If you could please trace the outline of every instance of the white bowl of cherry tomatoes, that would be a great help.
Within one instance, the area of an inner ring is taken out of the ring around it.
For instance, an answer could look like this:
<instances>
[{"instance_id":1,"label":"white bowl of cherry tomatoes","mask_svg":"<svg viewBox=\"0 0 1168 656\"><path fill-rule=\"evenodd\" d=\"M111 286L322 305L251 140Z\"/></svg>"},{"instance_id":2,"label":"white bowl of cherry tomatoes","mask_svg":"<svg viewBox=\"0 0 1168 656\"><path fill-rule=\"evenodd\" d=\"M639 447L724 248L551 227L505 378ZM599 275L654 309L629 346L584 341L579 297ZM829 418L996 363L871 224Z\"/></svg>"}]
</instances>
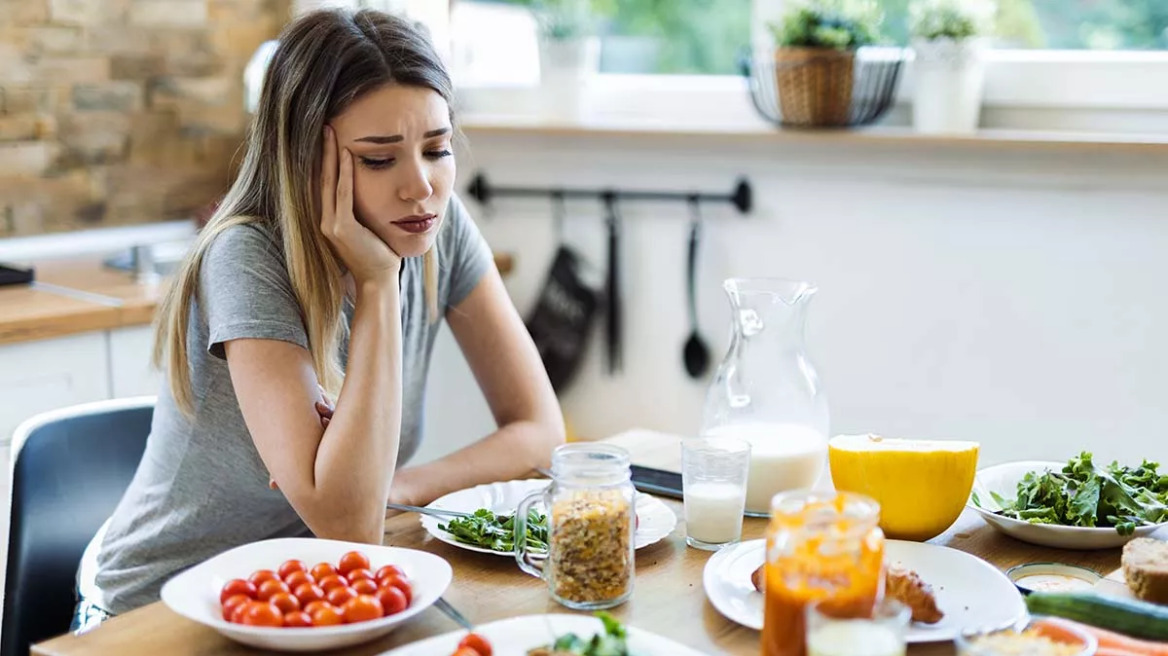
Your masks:
<instances>
[{"instance_id":1,"label":"white bowl of cherry tomatoes","mask_svg":"<svg viewBox=\"0 0 1168 656\"><path fill-rule=\"evenodd\" d=\"M224 552L171 578L162 588L161 598L174 612L212 628L228 638L250 646L283 651L313 651L351 646L381 637L434 603L452 582L452 568L443 558L423 551L310 538L287 538L256 542Z\"/></svg>"}]
</instances>

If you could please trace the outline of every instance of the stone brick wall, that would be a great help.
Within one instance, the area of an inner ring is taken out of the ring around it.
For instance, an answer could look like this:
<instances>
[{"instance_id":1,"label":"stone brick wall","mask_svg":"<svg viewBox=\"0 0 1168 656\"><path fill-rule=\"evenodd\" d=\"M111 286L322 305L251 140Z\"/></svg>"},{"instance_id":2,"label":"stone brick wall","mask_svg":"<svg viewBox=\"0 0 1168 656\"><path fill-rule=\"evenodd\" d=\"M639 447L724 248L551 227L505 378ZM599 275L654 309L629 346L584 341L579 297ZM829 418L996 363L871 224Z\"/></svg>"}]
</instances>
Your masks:
<instances>
[{"instance_id":1,"label":"stone brick wall","mask_svg":"<svg viewBox=\"0 0 1168 656\"><path fill-rule=\"evenodd\" d=\"M277 34L290 15L290 0L0 0L0 237L186 218L223 194L234 169L247 118L243 108L243 69L256 47Z\"/></svg>"}]
</instances>

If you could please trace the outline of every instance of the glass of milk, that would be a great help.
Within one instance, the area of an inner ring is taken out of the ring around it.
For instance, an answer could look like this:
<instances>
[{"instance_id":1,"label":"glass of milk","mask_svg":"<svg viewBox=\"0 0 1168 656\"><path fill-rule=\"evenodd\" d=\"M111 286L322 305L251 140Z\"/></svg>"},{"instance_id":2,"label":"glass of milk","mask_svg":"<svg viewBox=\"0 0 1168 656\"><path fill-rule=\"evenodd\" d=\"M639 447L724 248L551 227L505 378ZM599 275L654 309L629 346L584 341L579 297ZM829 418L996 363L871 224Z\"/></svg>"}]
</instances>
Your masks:
<instances>
[{"instance_id":1,"label":"glass of milk","mask_svg":"<svg viewBox=\"0 0 1168 656\"><path fill-rule=\"evenodd\" d=\"M687 544L698 549L715 550L740 540L741 536L749 470L751 461L751 444L746 440L722 437L718 439L691 438L682 442L683 497Z\"/></svg>"},{"instance_id":2,"label":"glass of milk","mask_svg":"<svg viewBox=\"0 0 1168 656\"><path fill-rule=\"evenodd\" d=\"M906 656L906 633L911 613L907 606L891 598L885 598L872 607L864 608L833 605L831 601L818 604L808 604L806 612L806 656Z\"/></svg>"}]
</instances>

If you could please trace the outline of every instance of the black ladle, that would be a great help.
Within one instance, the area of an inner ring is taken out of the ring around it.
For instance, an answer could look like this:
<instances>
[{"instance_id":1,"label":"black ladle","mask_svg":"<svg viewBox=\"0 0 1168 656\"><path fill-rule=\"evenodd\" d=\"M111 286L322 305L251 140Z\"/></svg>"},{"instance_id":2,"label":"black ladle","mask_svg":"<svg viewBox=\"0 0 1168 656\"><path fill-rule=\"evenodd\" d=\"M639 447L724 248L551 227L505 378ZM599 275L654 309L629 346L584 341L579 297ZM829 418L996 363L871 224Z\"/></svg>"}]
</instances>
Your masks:
<instances>
[{"instance_id":1,"label":"black ladle","mask_svg":"<svg viewBox=\"0 0 1168 656\"><path fill-rule=\"evenodd\" d=\"M696 270L698 246L701 229L701 216L697 197L691 196L688 201L691 212L691 226L688 247L687 274L687 286L688 306L691 330L690 334L684 345L683 354L684 365L688 374L695 379L701 378L707 371L710 360L709 349L699 333L696 303Z\"/></svg>"}]
</instances>

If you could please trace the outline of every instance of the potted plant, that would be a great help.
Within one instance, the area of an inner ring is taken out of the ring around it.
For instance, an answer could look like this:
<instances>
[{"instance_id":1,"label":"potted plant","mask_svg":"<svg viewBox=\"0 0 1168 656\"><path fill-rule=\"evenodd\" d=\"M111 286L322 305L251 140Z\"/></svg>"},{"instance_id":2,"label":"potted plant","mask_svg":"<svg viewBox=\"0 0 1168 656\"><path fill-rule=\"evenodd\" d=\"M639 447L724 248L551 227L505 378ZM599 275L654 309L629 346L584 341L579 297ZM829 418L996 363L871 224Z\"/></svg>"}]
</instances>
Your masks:
<instances>
[{"instance_id":1,"label":"potted plant","mask_svg":"<svg viewBox=\"0 0 1168 656\"><path fill-rule=\"evenodd\" d=\"M776 45L774 56L777 90L784 124L809 127L846 126L849 120L856 50L875 41L880 18L875 2L860 0L809 0L792 6L779 22L770 24Z\"/></svg>"},{"instance_id":2,"label":"potted plant","mask_svg":"<svg viewBox=\"0 0 1168 656\"><path fill-rule=\"evenodd\" d=\"M977 131L984 83L983 38L990 31L995 10L991 0L918 0L910 6L910 26L914 56L913 124L918 132L936 134L967 134Z\"/></svg>"},{"instance_id":3,"label":"potted plant","mask_svg":"<svg viewBox=\"0 0 1168 656\"><path fill-rule=\"evenodd\" d=\"M531 0L531 6L539 26L540 78L545 112L558 117L577 117L585 112L585 100L588 81L599 69L600 43L595 33L593 3L588 0Z\"/></svg>"}]
</instances>

